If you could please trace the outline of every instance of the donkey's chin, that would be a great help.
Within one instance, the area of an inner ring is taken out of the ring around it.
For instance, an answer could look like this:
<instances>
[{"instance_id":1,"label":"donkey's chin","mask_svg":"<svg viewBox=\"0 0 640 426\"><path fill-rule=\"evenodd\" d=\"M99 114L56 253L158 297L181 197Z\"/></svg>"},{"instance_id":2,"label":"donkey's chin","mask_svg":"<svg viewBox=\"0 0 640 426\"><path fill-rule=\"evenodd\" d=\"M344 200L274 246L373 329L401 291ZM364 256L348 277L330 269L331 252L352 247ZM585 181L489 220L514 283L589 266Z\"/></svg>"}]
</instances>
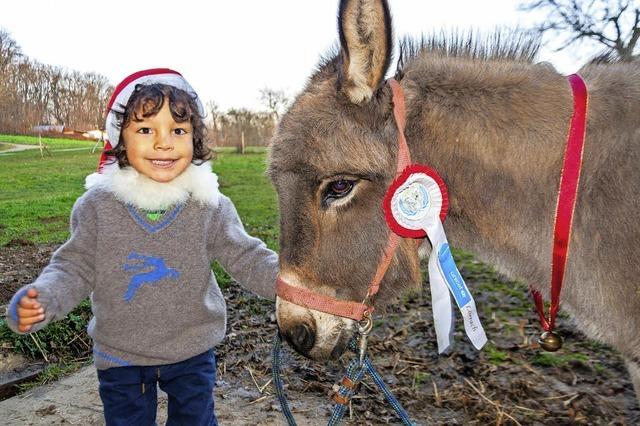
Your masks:
<instances>
[{"instance_id":1,"label":"donkey's chin","mask_svg":"<svg viewBox=\"0 0 640 426\"><path fill-rule=\"evenodd\" d=\"M300 354L310 359L318 361L335 360L341 357L346 350L355 329L355 322L352 320L308 309L277 298L276 305L276 314L279 328L282 335L289 344Z\"/></svg>"}]
</instances>

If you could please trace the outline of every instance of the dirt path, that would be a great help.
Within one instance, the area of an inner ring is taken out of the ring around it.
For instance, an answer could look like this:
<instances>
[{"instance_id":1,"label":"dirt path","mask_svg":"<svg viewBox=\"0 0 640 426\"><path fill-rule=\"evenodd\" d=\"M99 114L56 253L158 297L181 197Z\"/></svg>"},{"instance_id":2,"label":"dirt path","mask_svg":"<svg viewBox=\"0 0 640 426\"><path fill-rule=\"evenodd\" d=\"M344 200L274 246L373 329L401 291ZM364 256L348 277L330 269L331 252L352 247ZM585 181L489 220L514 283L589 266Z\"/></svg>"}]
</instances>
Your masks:
<instances>
[{"instance_id":1,"label":"dirt path","mask_svg":"<svg viewBox=\"0 0 640 426\"><path fill-rule=\"evenodd\" d=\"M39 425L66 425L73 424L87 426L104 425L101 403L98 392L98 384L95 368L91 365L56 383L39 387L24 395L17 396L0 402L0 424L16 426ZM222 380L218 382L218 386L215 392L215 402L217 418L221 425L247 426L262 425L286 425L271 397L260 399L260 392L256 389L234 386ZM157 419L159 425L166 422L167 399L166 394L160 391ZM299 412L296 417L300 425L310 425L326 423L326 419L313 415L311 420Z\"/></svg>"},{"instance_id":2,"label":"dirt path","mask_svg":"<svg viewBox=\"0 0 640 426\"><path fill-rule=\"evenodd\" d=\"M0 141L0 145L1 144L12 146L10 148L3 150L0 151L0 155L1 154L20 151L31 149L35 149L40 148L36 145L14 144Z\"/></svg>"},{"instance_id":3,"label":"dirt path","mask_svg":"<svg viewBox=\"0 0 640 426\"><path fill-rule=\"evenodd\" d=\"M12 155L18 152L35 149L39 149L39 145L28 145L12 144L1 142L0 143L7 145L13 145L12 148L0 151L0 156L7 155ZM90 149L94 151L93 147L88 146L86 147L72 148L60 149L56 149L55 152L81 151Z\"/></svg>"}]
</instances>

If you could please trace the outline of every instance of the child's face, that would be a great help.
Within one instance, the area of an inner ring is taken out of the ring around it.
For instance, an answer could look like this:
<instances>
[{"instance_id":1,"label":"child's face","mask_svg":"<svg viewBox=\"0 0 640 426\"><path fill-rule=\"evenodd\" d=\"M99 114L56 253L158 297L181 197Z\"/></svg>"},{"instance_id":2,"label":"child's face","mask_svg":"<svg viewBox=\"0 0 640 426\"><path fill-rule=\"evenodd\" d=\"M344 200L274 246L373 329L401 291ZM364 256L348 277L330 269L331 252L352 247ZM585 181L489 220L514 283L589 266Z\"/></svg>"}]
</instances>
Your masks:
<instances>
[{"instance_id":1,"label":"child's face","mask_svg":"<svg viewBox=\"0 0 640 426\"><path fill-rule=\"evenodd\" d=\"M125 151L130 165L140 173L158 182L169 182L178 176L190 165L193 155L193 128L189 121L178 123L173 119L167 102L164 102L163 106L155 116L143 117L143 121L131 120L126 128L122 130ZM138 111L138 117L142 117L142 112Z\"/></svg>"}]
</instances>

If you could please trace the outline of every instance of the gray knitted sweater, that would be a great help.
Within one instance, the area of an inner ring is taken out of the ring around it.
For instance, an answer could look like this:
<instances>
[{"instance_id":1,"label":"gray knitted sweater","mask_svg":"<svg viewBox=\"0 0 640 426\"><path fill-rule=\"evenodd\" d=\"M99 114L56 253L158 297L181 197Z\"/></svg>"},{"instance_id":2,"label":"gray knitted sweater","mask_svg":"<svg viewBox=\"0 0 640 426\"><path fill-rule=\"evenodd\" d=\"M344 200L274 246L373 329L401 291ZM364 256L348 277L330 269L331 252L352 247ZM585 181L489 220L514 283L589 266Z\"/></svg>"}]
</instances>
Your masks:
<instances>
[{"instance_id":1,"label":"gray knitted sweater","mask_svg":"<svg viewBox=\"0 0 640 426\"><path fill-rule=\"evenodd\" d=\"M96 368L103 369L115 366L168 364L184 360L212 348L224 338L226 326L226 306L210 266L214 259L239 282L260 296L273 299L279 257L259 240L247 235L231 201L217 191L217 179L207 163L200 166L192 165L176 179L166 184L155 182L129 168L124 169L112 168L106 175L92 175L87 180L88 189L76 202L71 213L71 238L54 253L49 264L35 281L19 290L9 305L7 319L9 326L17 332L16 304L29 288L36 288L39 294L38 300L45 307L45 319L30 331L37 331L50 322L62 318L84 298L91 296L93 316L87 329L94 342L94 357ZM167 209L157 221L149 219L144 210Z\"/></svg>"}]
</instances>

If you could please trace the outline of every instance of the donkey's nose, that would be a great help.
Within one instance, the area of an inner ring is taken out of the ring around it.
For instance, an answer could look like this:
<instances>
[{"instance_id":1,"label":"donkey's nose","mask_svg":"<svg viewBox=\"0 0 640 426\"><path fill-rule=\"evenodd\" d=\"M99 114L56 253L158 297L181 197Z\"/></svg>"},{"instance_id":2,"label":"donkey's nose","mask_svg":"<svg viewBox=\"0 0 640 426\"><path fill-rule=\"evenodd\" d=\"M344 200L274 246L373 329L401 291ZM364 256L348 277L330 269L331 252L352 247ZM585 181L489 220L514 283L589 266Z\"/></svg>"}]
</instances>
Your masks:
<instances>
[{"instance_id":1,"label":"donkey's nose","mask_svg":"<svg viewBox=\"0 0 640 426\"><path fill-rule=\"evenodd\" d=\"M284 333L284 336L289 343L301 354L306 355L313 347L315 343L315 332L308 326L304 324L294 326L292 329Z\"/></svg>"}]
</instances>

